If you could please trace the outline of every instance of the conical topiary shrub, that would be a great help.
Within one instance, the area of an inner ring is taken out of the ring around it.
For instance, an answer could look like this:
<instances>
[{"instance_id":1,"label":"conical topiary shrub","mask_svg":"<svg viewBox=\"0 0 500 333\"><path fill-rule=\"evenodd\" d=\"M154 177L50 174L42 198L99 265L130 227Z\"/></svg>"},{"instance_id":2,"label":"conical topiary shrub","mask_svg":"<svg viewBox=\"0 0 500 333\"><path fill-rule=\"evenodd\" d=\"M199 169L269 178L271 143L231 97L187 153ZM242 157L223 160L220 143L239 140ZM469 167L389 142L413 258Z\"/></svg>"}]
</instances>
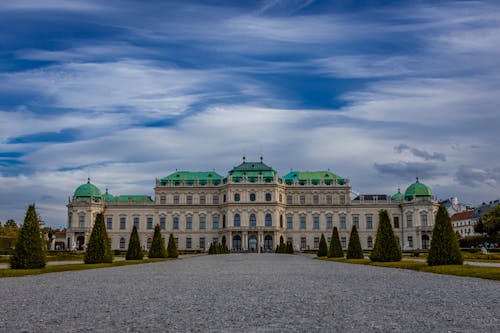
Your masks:
<instances>
[{"instance_id":1,"label":"conical topiary shrub","mask_svg":"<svg viewBox=\"0 0 500 333\"><path fill-rule=\"evenodd\" d=\"M322 233L319 244L319 248L317 254L318 257L324 257L328 255L328 248L327 243L323 234Z\"/></svg>"},{"instance_id":2,"label":"conical topiary shrub","mask_svg":"<svg viewBox=\"0 0 500 333\"><path fill-rule=\"evenodd\" d=\"M445 207L441 205L436 213L435 224L432 233L431 247L427 258L427 262L429 266L440 265L463 265L463 260L458 241L452 227L450 218Z\"/></svg>"},{"instance_id":3,"label":"conical topiary shrub","mask_svg":"<svg viewBox=\"0 0 500 333\"><path fill-rule=\"evenodd\" d=\"M113 256L109 242L105 226L103 213L97 213L95 221L92 231L84 258L84 262L87 264L106 263L111 263L113 260Z\"/></svg>"},{"instance_id":4,"label":"conical topiary shrub","mask_svg":"<svg viewBox=\"0 0 500 333\"><path fill-rule=\"evenodd\" d=\"M152 241L148 256L150 258L166 258L167 256L167 252L166 250L164 241L162 237L160 226L158 223L155 227Z\"/></svg>"},{"instance_id":5,"label":"conical topiary shrub","mask_svg":"<svg viewBox=\"0 0 500 333\"><path fill-rule=\"evenodd\" d=\"M398 241L395 236L390 222L389 217L387 210L381 210L379 213L379 223L376 236L375 245L371 254L370 259L377 262L383 262L400 261L402 256Z\"/></svg>"},{"instance_id":6,"label":"conical topiary shrub","mask_svg":"<svg viewBox=\"0 0 500 333\"><path fill-rule=\"evenodd\" d=\"M143 252L141 248L140 241L136 226L134 225L132 230L126 255L126 260L142 260L143 258Z\"/></svg>"},{"instance_id":7,"label":"conical topiary shrub","mask_svg":"<svg viewBox=\"0 0 500 333\"><path fill-rule=\"evenodd\" d=\"M170 234L167 249L167 254L168 258L178 258L178 252L177 245L174 238L173 234Z\"/></svg>"},{"instance_id":8,"label":"conical topiary shrub","mask_svg":"<svg viewBox=\"0 0 500 333\"><path fill-rule=\"evenodd\" d=\"M362 259L365 257L364 256L360 241L356 226L354 224L351 231L347 252L347 256L346 254L347 259Z\"/></svg>"},{"instance_id":9,"label":"conical topiary shrub","mask_svg":"<svg viewBox=\"0 0 500 333\"><path fill-rule=\"evenodd\" d=\"M43 243L40 231L38 219L34 204L28 207L23 225L16 240L14 252L10 259L10 267L14 269L24 269L41 268L45 267L46 261L46 257Z\"/></svg>"},{"instance_id":10,"label":"conical topiary shrub","mask_svg":"<svg viewBox=\"0 0 500 333\"><path fill-rule=\"evenodd\" d=\"M337 258L344 257L344 253L341 244L337 228L338 227L334 227L333 230L328 253L328 257L331 258Z\"/></svg>"}]
</instances>

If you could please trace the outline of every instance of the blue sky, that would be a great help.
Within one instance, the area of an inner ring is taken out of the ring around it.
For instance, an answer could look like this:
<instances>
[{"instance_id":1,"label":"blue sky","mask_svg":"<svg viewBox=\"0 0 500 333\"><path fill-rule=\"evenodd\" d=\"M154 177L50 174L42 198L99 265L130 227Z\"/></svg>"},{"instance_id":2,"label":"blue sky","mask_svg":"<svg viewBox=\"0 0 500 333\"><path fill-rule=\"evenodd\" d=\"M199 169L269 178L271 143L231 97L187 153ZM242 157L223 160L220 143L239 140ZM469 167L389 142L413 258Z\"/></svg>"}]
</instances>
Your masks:
<instances>
[{"instance_id":1,"label":"blue sky","mask_svg":"<svg viewBox=\"0 0 500 333\"><path fill-rule=\"evenodd\" d=\"M224 175L246 155L248 160L262 157L282 175L291 170L330 170L350 179L354 192L395 194L399 185L403 190L419 175L439 199L457 195L461 201L474 204L499 198L500 177L499 129L500 125L500 3L492 1L271 1L249 2L221 1L123 1L5 0L0 3L0 195L0 222L12 218L22 222L27 204L35 202L43 219L51 226L64 226L68 196L90 176L94 184L115 194L153 194L154 180L177 170L215 170Z\"/></svg>"}]
</instances>

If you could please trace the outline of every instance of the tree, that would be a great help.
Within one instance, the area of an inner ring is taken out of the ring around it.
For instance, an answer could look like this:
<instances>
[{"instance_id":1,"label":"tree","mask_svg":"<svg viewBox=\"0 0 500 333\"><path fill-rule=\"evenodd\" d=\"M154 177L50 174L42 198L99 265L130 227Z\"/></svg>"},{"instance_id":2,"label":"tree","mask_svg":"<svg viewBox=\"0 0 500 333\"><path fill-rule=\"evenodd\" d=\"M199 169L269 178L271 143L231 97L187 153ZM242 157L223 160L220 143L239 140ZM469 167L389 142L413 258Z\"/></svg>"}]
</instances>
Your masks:
<instances>
[{"instance_id":1,"label":"tree","mask_svg":"<svg viewBox=\"0 0 500 333\"><path fill-rule=\"evenodd\" d=\"M143 252L141 248L140 241L136 226L134 225L132 230L126 255L126 260L142 260L143 258Z\"/></svg>"},{"instance_id":2,"label":"tree","mask_svg":"<svg viewBox=\"0 0 500 333\"><path fill-rule=\"evenodd\" d=\"M10 266L14 269L22 269L43 268L46 264L46 254L44 248L44 244L41 235L39 225L38 216L36 212L34 204L28 207L23 225L18 236L14 252L10 259Z\"/></svg>"},{"instance_id":3,"label":"tree","mask_svg":"<svg viewBox=\"0 0 500 333\"><path fill-rule=\"evenodd\" d=\"M178 258L178 252L177 245L174 238L173 234L170 234L167 249L167 254L168 258Z\"/></svg>"},{"instance_id":4,"label":"tree","mask_svg":"<svg viewBox=\"0 0 500 333\"><path fill-rule=\"evenodd\" d=\"M500 205L497 205L481 218L479 220L474 230L479 233L486 233L490 238L491 242L496 242L498 238L498 234L500 231Z\"/></svg>"},{"instance_id":5,"label":"tree","mask_svg":"<svg viewBox=\"0 0 500 333\"><path fill-rule=\"evenodd\" d=\"M325 239L324 234L322 234L320 240L319 244L319 248L317 254L318 257L324 257L328 255L328 248L327 243Z\"/></svg>"},{"instance_id":6,"label":"tree","mask_svg":"<svg viewBox=\"0 0 500 333\"><path fill-rule=\"evenodd\" d=\"M16 223L13 219L8 219L10 220L7 220L2 228L0 228L0 234L8 237L12 237L17 238L19 234L19 229Z\"/></svg>"},{"instance_id":7,"label":"tree","mask_svg":"<svg viewBox=\"0 0 500 333\"><path fill-rule=\"evenodd\" d=\"M85 264L108 263L113 262L113 255L105 226L103 213L98 213L96 216L95 221L84 258Z\"/></svg>"},{"instance_id":8,"label":"tree","mask_svg":"<svg viewBox=\"0 0 500 333\"><path fill-rule=\"evenodd\" d=\"M344 253L341 245L337 227L334 227L333 230L328 253L328 257L331 258L340 257L344 257Z\"/></svg>"},{"instance_id":9,"label":"tree","mask_svg":"<svg viewBox=\"0 0 500 333\"><path fill-rule=\"evenodd\" d=\"M441 205L436 213L435 224L432 233L431 247L427 259L428 266L443 265L463 265L463 259L459 247L459 243L452 227L451 220L445 207Z\"/></svg>"},{"instance_id":10,"label":"tree","mask_svg":"<svg viewBox=\"0 0 500 333\"><path fill-rule=\"evenodd\" d=\"M154 232L152 243L149 252L148 257L151 258L166 258L167 256L167 252L165 248L165 244L163 239L161 233L160 225L158 223L155 227Z\"/></svg>"},{"instance_id":11,"label":"tree","mask_svg":"<svg viewBox=\"0 0 500 333\"><path fill-rule=\"evenodd\" d=\"M351 231L347 252L347 256L346 254L347 259L362 259L365 257L364 256L360 241L356 226L354 224Z\"/></svg>"},{"instance_id":12,"label":"tree","mask_svg":"<svg viewBox=\"0 0 500 333\"><path fill-rule=\"evenodd\" d=\"M402 256L398 241L394 233L392 228L387 210L380 210L379 215L379 224L377 230L375 245L371 254L370 257L371 261L384 262L400 261Z\"/></svg>"}]
</instances>

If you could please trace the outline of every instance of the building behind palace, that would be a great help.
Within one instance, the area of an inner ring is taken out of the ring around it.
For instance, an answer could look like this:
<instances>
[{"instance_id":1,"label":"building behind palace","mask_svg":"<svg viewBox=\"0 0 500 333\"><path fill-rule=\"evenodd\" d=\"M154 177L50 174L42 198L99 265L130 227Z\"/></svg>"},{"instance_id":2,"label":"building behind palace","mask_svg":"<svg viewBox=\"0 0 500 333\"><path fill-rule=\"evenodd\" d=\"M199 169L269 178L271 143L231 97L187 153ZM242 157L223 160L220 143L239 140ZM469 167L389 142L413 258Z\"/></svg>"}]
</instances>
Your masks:
<instances>
[{"instance_id":1,"label":"building behind palace","mask_svg":"<svg viewBox=\"0 0 500 333\"><path fill-rule=\"evenodd\" d=\"M317 249L322 233L329 241L334 225L338 228L342 246L346 248L352 226L356 224L363 249L370 249L374 245L380 209L387 209L394 231L403 249L428 249L438 203L433 197L430 188L417 180L407 188L404 194L399 191L391 196L383 194L361 194L352 199L350 181L329 171L306 172L293 170L281 178L277 172L262 161L248 163L243 157L243 163L235 167L224 177L213 171L201 172L178 171L156 181L154 198L146 195L111 195L106 188L104 195L90 180L77 188L67 206L68 214L67 248L83 250L88 242L96 214L103 212L108 233L113 249L126 250L133 225L137 227L143 248L147 249L151 243L154 226L159 224L166 240L172 232L180 250L194 250L207 251L211 242L226 243L233 251L272 251L279 242L291 242L296 250Z\"/></svg>"}]
</instances>

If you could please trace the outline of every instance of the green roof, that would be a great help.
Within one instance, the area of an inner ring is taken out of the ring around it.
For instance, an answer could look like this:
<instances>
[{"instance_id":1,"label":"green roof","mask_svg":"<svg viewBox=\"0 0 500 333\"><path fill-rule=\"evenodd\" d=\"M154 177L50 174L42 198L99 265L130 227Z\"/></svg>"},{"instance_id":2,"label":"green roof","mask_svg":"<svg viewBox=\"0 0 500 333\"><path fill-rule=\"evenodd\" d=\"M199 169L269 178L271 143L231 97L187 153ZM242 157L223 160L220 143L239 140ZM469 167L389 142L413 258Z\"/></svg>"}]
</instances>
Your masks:
<instances>
[{"instance_id":1,"label":"green roof","mask_svg":"<svg viewBox=\"0 0 500 333\"><path fill-rule=\"evenodd\" d=\"M426 185L422 183L420 183L418 178L417 178L415 183L411 184L406 190L404 195L406 200L411 200L415 197L420 198L428 198L432 196L432 192L430 188Z\"/></svg>"},{"instance_id":2,"label":"green roof","mask_svg":"<svg viewBox=\"0 0 500 333\"><path fill-rule=\"evenodd\" d=\"M269 166L263 163L262 161L258 162L245 162L245 161L228 172L232 176L232 180L235 182L241 181L243 176L247 176L247 181L252 182L257 182L259 176L263 177L265 181L272 181L277 172Z\"/></svg>"},{"instance_id":3,"label":"green roof","mask_svg":"<svg viewBox=\"0 0 500 333\"><path fill-rule=\"evenodd\" d=\"M121 195L114 197L114 201L123 202L151 202L153 201L150 196L144 195Z\"/></svg>"},{"instance_id":4,"label":"green roof","mask_svg":"<svg viewBox=\"0 0 500 333\"><path fill-rule=\"evenodd\" d=\"M161 184L163 185L169 181L179 182L184 181L188 183L193 182L196 180L201 184L206 183L209 179L214 183L219 183L224 178L214 171L204 172L195 172L183 171L179 171L171 174L165 177L160 180Z\"/></svg>"},{"instance_id":5,"label":"green roof","mask_svg":"<svg viewBox=\"0 0 500 333\"><path fill-rule=\"evenodd\" d=\"M95 197L99 196L100 198L101 194L101 193L99 189L94 185L90 183L90 178L89 178L87 183L79 186L75 191L74 196L77 197L91 197L95 196Z\"/></svg>"},{"instance_id":6,"label":"green roof","mask_svg":"<svg viewBox=\"0 0 500 333\"><path fill-rule=\"evenodd\" d=\"M329 171L312 171L314 172L306 171L292 171L287 174L284 177L286 183L289 184L293 183L294 180L297 180L299 183L304 184L308 182L306 181L311 181L312 184L319 184L322 179L326 184L331 184L335 179L341 185L345 184L345 179L340 177Z\"/></svg>"},{"instance_id":7,"label":"green roof","mask_svg":"<svg viewBox=\"0 0 500 333\"><path fill-rule=\"evenodd\" d=\"M391 200L396 201L402 201L404 198L402 193L401 193L399 188L398 187L398 192L391 197Z\"/></svg>"}]
</instances>

